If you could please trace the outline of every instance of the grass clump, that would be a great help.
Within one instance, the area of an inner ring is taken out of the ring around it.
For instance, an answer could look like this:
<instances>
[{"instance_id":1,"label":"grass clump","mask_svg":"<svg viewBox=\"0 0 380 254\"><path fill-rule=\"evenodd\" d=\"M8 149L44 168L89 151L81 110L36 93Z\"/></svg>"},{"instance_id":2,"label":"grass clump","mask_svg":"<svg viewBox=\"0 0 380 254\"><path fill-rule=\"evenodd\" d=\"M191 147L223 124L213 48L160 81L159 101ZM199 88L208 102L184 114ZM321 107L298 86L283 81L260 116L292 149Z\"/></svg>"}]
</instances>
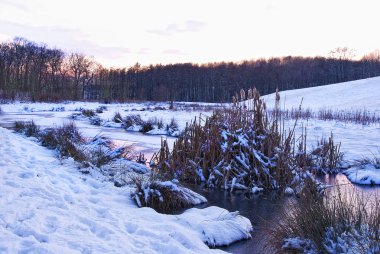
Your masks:
<instances>
[{"instance_id":1,"label":"grass clump","mask_svg":"<svg viewBox=\"0 0 380 254\"><path fill-rule=\"evenodd\" d=\"M57 149L59 157L72 157L75 161L82 162L86 162L86 157L83 151L79 146L84 143L84 139L77 128L74 123L69 123L56 128L50 128L45 130L41 133L39 138L42 145L47 147L51 149Z\"/></svg>"},{"instance_id":2,"label":"grass clump","mask_svg":"<svg viewBox=\"0 0 380 254\"><path fill-rule=\"evenodd\" d=\"M166 125L166 130L170 136L174 135L177 132L179 132L179 127L178 123L175 118L172 118L169 124Z\"/></svg>"},{"instance_id":3,"label":"grass clump","mask_svg":"<svg viewBox=\"0 0 380 254\"><path fill-rule=\"evenodd\" d=\"M174 213L188 207L208 201L205 198L198 194L171 181L161 181L157 175L151 174L150 176L142 175L134 175L130 178L136 187L136 189L132 196L136 203L140 207L150 207L158 212L163 213Z\"/></svg>"},{"instance_id":4,"label":"grass clump","mask_svg":"<svg viewBox=\"0 0 380 254\"><path fill-rule=\"evenodd\" d=\"M28 137L32 137L30 136L37 137L38 137L40 130L39 126L37 126L33 120L31 121L16 121L14 124L14 130L17 132L25 134Z\"/></svg>"},{"instance_id":5,"label":"grass clump","mask_svg":"<svg viewBox=\"0 0 380 254\"><path fill-rule=\"evenodd\" d=\"M81 112L83 116L88 117L93 117L95 116L95 112L93 110L87 109L83 109Z\"/></svg>"},{"instance_id":6,"label":"grass clump","mask_svg":"<svg viewBox=\"0 0 380 254\"><path fill-rule=\"evenodd\" d=\"M125 128L129 128L135 126L142 126L144 122L139 114L129 114L131 115L127 115L123 120L123 124Z\"/></svg>"},{"instance_id":7,"label":"grass clump","mask_svg":"<svg viewBox=\"0 0 380 254\"><path fill-rule=\"evenodd\" d=\"M305 188L300 197L285 211L279 224L274 226L270 241L273 245L275 253L374 253L380 253L380 201L378 197L371 197L370 201L361 194L352 190L350 191L338 189L328 195L322 196L315 193L313 189Z\"/></svg>"},{"instance_id":8,"label":"grass clump","mask_svg":"<svg viewBox=\"0 0 380 254\"><path fill-rule=\"evenodd\" d=\"M121 112L115 112L114 116L113 117L113 121L116 123L122 123L123 121L123 119L120 113Z\"/></svg>"},{"instance_id":9,"label":"grass clump","mask_svg":"<svg viewBox=\"0 0 380 254\"><path fill-rule=\"evenodd\" d=\"M97 109L96 107L96 113L102 113L107 110L107 107L103 105L101 107L100 105Z\"/></svg>"},{"instance_id":10,"label":"grass clump","mask_svg":"<svg viewBox=\"0 0 380 254\"><path fill-rule=\"evenodd\" d=\"M153 123L149 120L147 121L145 121L143 122L139 131L143 133L146 133L154 129Z\"/></svg>"},{"instance_id":11,"label":"grass clump","mask_svg":"<svg viewBox=\"0 0 380 254\"><path fill-rule=\"evenodd\" d=\"M21 133L23 132L25 128L25 123L26 125L25 121L15 121L14 124L14 128L13 128L16 132Z\"/></svg>"}]
</instances>

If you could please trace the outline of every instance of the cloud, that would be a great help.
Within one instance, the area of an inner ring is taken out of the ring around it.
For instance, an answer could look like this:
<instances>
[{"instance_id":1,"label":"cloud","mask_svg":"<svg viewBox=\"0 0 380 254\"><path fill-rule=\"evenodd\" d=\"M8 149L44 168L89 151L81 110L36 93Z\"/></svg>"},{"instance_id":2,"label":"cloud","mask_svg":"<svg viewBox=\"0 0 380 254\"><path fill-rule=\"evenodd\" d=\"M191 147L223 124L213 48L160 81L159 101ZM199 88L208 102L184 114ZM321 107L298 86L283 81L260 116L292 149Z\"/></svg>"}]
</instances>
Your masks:
<instances>
[{"instance_id":1,"label":"cloud","mask_svg":"<svg viewBox=\"0 0 380 254\"><path fill-rule=\"evenodd\" d=\"M22 37L32 41L47 43L51 47L55 47L69 51L76 51L97 57L114 59L121 58L126 54L131 53L130 49L125 47L103 46L97 44L88 39L88 36L81 29L74 29L52 26L34 26L6 21L0 19L0 25L2 28L2 33L11 37Z\"/></svg>"},{"instance_id":2,"label":"cloud","mask_svg":"<svg viewBox=\"0 0 380 254\"><path fill-rule=\"evenodd\" d=\"M29 11L30 9L25 3L25 2L18 0L0 0L0 6L4 6L5 5L13 7L13 8L25 11Z\"/></svg>"},{"instance_id":3,"label":"cloud","mask_svg":"<svg viewBox=\"0 0 380 254\"><path fill-rule=\"evenodd\" d=\"M164 50L160 53L164 54L177 55L183 55L185 54L181 51L176 49L167 49L165 50Z\"/></svg>"},{"instance_id":4,"label":"cloud","mask_svg":"<svg viewBox=\"0 0 380 254\"><path fill-rule=\"evenodd\" d=\"M150 53L151 51L151 49L149 48L140 48L137 52L137 54L145 55Z\"/></svg>"},{"instance_id":5,"label":"cloud","mask_svg":"<svg viewBox=\"0 0 380 254\"><path fill-rule=\"evenodd\" d=\"M197 32L203 29L206 25L205 23L199 21L189 20L182 24L183 25L176 24L172 24L168 25L165 29L160 29L148 30L149 33L152 33L160 35L164 35L166 36L180 33L193 32Z\"/></svg>"}]
</instances>

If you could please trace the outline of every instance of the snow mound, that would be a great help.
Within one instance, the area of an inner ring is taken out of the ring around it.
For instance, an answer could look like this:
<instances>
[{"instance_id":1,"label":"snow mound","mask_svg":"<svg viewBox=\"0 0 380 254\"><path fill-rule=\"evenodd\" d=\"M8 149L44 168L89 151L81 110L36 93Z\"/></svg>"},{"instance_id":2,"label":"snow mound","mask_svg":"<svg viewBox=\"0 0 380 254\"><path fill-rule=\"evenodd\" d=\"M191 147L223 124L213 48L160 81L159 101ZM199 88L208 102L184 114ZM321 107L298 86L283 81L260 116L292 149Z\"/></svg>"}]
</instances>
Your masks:
<instances>
[{"instance_id":1,"label":"snow mound","mask_svg":"<svg viewBox=\"0 0 380 254\"><path fill-rule=\"evenodd\" d=\"M193 208L180 215L179 218L193 229L197 231L200 238L208 245L213 247L227 245L238 240L251 238L250 232L252 231L252 226L250 222L247 218L240 216L238 212L228 212L227 210L214 206L213 206L202 209ZM200 219L200 214L204 218Z\"/></svg>"},{"instance_id":2,"label":"snow mound","mask_svg":"<svg viewBox=\"0 0 380 254\"><path fill-rule=\"evenodd\" d=\"M351 182L359 184L368 185L380 185L380 168L379 168L372 164L363 164L365 165L355 166L343 172L348 178Z\"/></svg>"},{"instance_id":3,"label":"snow mound","mask_svg":"<svg viewBox=\"0 0 380 254\"><path fill-rule=\"evenodd\" d=\"M209 249L205 242L212 241L215 245L226 244L248 237L251 224L247 218L229 215L228 211L222 208L192 209L181 215L168 215L160 214L149 208L137 208L130 196L133 189L129 187L117 188L110 181L101 181L89 175L84 175L80 173L72 160L59 161L52 150L47 149L6 129L0 127L0 253L189 253L223 253L222 251Z\"/></svg>"}]
</instances>

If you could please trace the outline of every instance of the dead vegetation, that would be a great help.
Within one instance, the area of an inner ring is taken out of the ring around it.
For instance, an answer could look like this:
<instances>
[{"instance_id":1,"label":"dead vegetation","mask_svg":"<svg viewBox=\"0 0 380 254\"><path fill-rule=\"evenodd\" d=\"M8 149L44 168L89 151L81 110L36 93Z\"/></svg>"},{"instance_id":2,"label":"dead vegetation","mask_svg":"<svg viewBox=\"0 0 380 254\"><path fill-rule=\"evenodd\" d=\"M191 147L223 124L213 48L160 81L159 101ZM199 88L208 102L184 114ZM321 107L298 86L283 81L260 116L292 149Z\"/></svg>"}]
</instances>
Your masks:
<instances>
[{"instance_id":1,"label":"dead vegetation","mask_svg":"<svg viewBox=\"0 0 380 254\"><path fill-rule=\"evenodd\" d=\"M161 213L174 213L186 208L206 201L202 196L188 189L181 186L177 183L169 181L163 181L157 174L143 175L133 175L129 176L136 188L132 196L136 203L140 207L150 207Z\"/></svg>"},{"instance_id":2,"label":"dead vegetation","mask_svg":"<svg viewBox=\"0 0 380 254\"><path fill-rule=\"evenodd\" d=\"M363 194L353 190L342 190L337 187L333 192L323 196L318 194L310 183L308 187L303 189L299 199L295 200L284 212L279 223L273 226L272 232L269 241L273 253L308 253L307 251L314 250L309 253L379 253L380 249L380 199L377 197L365 198Z\"/></svg>"},{"instance_id":3,"label":"dead vegetation","mask_svg":"<svg viewBox=\"0 0 380 254\"><path fill-rule=\"evenodd\" d=\"M376 124L380 123L380 115L377 113L368 111L364 109L348 110L336 110L324 108L318 109L316 112L308 108L304 109L291 108L291 109L280 110L279 112L284 119L302 119L306 120L313 119L317 119L325 121L338 121L346 123L351 123L365 125ZM270 111L273 115L274 111Z\"/></svg>"},{"instance_id":4,"label":"dead vegetation","mask_svg":"<svg viewBox=\"0 0 380 254\"><path fill-rule=\"evenodd\" d=\"M85 167L91 166L100 167L109 163L113 160L119 158L123 158L127 156L129 147L122 147L116 148L112 147L110 140L103 137L98 136L90 140L86 140L81 134L73 122L53 128L47 128L43 130L33 122L15 122L15 130L26 135L35 137L40 141L42 145L50 149L53 149L57 151L57 156L61 159L70 157L81 164Z\"/></svg>"},{"instance_id":5,"label":"dead vegetation","mask_svg":"<svg viewBox=\"0 0 380 254\"><path fill-rule=\"evenodd\" d=\"M290 129L285 129L283 119L279 107L279 93L276 99L276 110L270 113L267 111L265 103L261 100L259 92L255 89L249 89L248 94L248 101L238 102L238 96L234 97L233 107L215 111L211 117L205 118L201 115L187 126L184 132L176 141L171 151L164 140L157 158L157 167L160 172L167 177L173 177L185 181L197 182L205 181L209 187L219 186L225 189L249 189L255 186L267 189L283 189L287 187L296 187L303 178L309 177L310 171L314 169L334 168L340 157L336 155L340 148L334 144L332 138L325 144L321 144L321 152L314 155L307 153L306 140L306 133L302 133L299 137L295 138L295 125ZM246 99L243 89L240 94L240 98ZM323 157L323 160L315 160L316 156ZM331 157L325 159L326 155Z\"/></svg>"}]
</instances>

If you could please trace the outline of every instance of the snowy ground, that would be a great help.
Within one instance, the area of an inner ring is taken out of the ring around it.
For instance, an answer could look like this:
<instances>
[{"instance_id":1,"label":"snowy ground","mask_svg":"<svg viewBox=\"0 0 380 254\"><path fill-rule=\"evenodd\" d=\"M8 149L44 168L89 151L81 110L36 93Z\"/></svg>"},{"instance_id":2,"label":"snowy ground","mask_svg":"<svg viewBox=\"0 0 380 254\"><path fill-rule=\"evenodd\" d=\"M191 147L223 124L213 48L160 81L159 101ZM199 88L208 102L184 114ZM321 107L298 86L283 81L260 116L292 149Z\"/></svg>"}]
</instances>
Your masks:
<instances>
[{"instance_id":1,"label":"snowy ground","mask_svg":"<svg viewBox=\"0 0 380 254\"><path fill-rule=\"evenodd\" d=\"M61 164L54 156L53 152L42 147L33 142L0 127L0 236L0 253L26 253L30 251L40 253L113 253L196 253L219 252L218 250L211 250L204 244L213 245L227 244L236 240L249 237L250 222L244 218L220 208L212 207L205 209L190 209L181 215L173 216L159 214L148 208L137 208L130 198L131 187L115 188L112 183L104 182L101 176L81 175L73 161L66 160ZM312 88L281 92L282 104L289 108L298 106L303 96L303 107L312 109L327 108L351 110L364 109L374 112L380 112L380 78L370 79ZM380 124L365 125L312 119L298 122L297 133L306 126L310 145L315 144L318 139L329 136L333 131L335 141L342 143L341 150L350 163L366 158L380 157ZM84 102L52 103L18 103L0 105L3 112L0 116L0 125L9 126L16 120L33 120L43 127L58 125L70 121L70 115L83 109L95 109L104 104ZM185 128L187 122L201 115L210 115L209 104L201 104L201 108L188 103L177 104L177 110L168 110L168 103L105 104L108 109L98 115L105 122L111 120L116 112L120 112L123 117L129 114L140 114L144 120L154 117L161 118L166 124L174 117L179 124L180 129ZM114 128L90 125L89 120L84 118L74 121L83 134L88 137L103 135L123 144L134 144L136 151L152 153L160 147L161 137L168 138L171 144L175 139L160 135L146 135L136 132L127 132L118 126ZM361 167L352 167L345 172L352 182L363 184L379 184L380 170L373 165L366 165ZM274 95L264 97L269 105ZM292 126L291 120L286 126Z\"/></svg>"},{"instance_id":2,"label":"snowy ground","mask_svg":"<svg viewBox=\"0 0 380 254\"><path fill-rule=\"evenodd\" d=\"M37 143L0 127L0 253L219 253L223 251L209 249L205 243L211 246L228 244L237 240L250 237L251 224L249 220L236 214L217 207L210 207L203 209L190 209L180 215L160 215L150 208L137 208L130 196L132 189L128 187L118 188L109 182L103 181L101 176L84 175L78 172L76 164L70 160L59 161L51 150L41 147Z\"/></svg>"}]
</instances>

